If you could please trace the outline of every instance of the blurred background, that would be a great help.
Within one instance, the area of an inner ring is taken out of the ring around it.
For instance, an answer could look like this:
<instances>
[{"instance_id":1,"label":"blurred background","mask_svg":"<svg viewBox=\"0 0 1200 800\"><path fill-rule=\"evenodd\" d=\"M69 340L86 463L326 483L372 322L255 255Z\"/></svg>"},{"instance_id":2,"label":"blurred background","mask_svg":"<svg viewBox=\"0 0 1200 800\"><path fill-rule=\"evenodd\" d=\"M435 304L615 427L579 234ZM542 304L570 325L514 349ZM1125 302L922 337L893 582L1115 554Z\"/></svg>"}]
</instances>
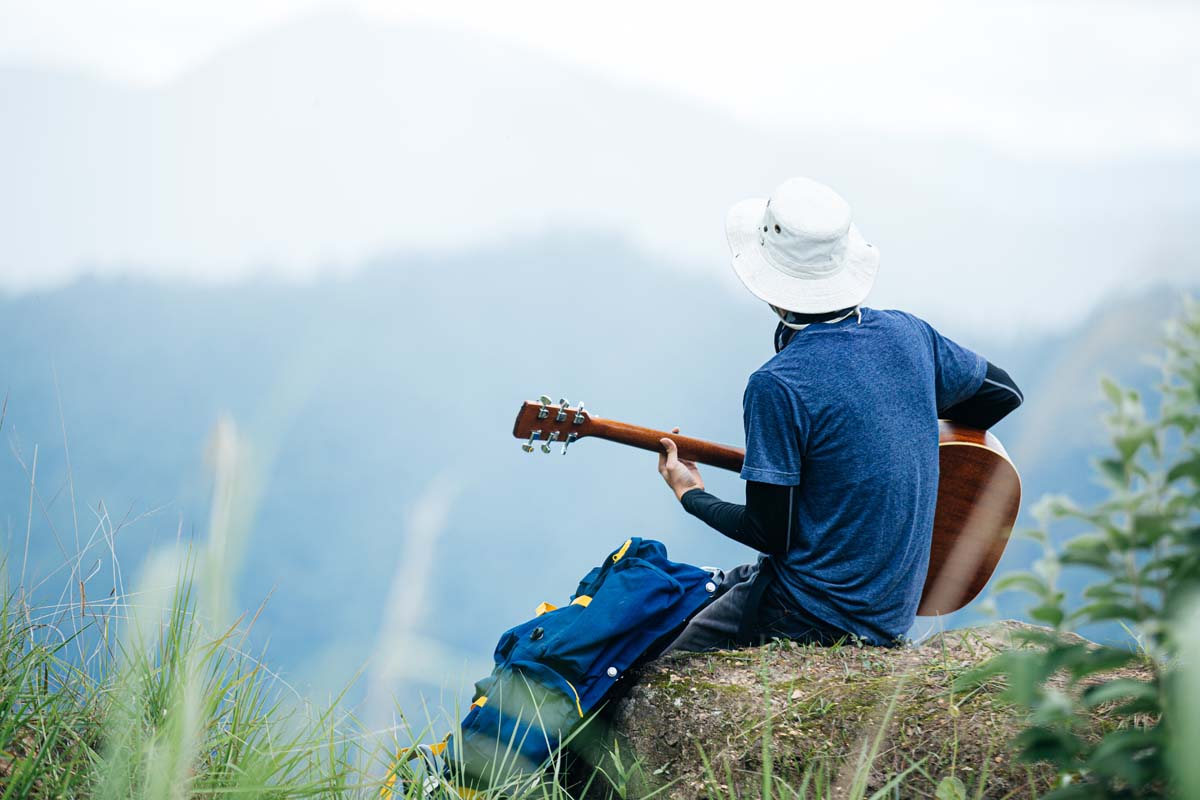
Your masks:
<instances>
[{"instance_id":1,"label":"blurred background","mask_svg":"<svg viewBox=\"0 0 1200 800\"><path fill-rule=\"evenodd\" d=\"M677 560L732 567L754 555L684 515L656 473L653 455L591 440L564 456L522 453L510 430L519 403L545 392L607 416L741 445L741 395L747 376L772 354L773 314L740 287L728 267L723 225L726 207L799 174L830 183L852 203L860 230L883 252L880 277L868 305L908 309L1008 370L1025 391L1026 405L996 429L1022 472L1027 509L1045 492L1099 497L1088 464L1102 446L1100 374L1148 388L1161 325L1200 276L1194 233L1200 214L1200 9L1194 3L1078 2L740 3L718 10L691 3L360 3L112 0L106 3L0 1L0 527L9 586L26 585L51 606L127 592L155 549L206 536L214 485L204 455L234 430L248 459L253 511L225 558L235 614L260 608L250 640L303 697L325 697L363 673L351 696L379 717L400 706L465 704L471 682L487 673L496 637L544 601L563 602L584 572L631 534L664 540ZM920 620L912 635L980 618L980 601L948 621ZM737 477L707 470L710 490L741 500ZM1014 542L1004 566L1028 564L1037 551Z\"/></svg>"}]
</instances>

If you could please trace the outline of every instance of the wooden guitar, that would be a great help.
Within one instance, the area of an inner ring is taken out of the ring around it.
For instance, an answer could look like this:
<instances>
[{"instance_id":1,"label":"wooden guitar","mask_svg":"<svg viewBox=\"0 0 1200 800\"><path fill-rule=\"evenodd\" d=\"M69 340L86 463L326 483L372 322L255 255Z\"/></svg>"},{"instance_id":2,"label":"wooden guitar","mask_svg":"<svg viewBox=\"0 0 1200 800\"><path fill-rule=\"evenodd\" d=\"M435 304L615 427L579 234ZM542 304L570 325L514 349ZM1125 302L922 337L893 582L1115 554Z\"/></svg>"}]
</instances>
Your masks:
<instances>
[{"instance_id":1,"label":"wooden guitar","mask_svg":"<svg viewBox=\"0 0 1200 800\"><path fill-rule=\"evenodd\" d=\"M950 613L963 607L978 595L990 578L1005 549L1020 506L1021 490L1020 477L1000 441L993 434L940 420L939 425L940 474L929 567L918 612L925 616ZM580 406L571 409L566 399L554 404L544 395L538 400L522 404L513 427L514 437L526 440L522 450L548 453L559 444L564 455L579 438L596 437L654 452L661 452L660 439L667 437L677 443L679 458L740 473L744 449L597 417Z\"/></svg>"}]
</instances>

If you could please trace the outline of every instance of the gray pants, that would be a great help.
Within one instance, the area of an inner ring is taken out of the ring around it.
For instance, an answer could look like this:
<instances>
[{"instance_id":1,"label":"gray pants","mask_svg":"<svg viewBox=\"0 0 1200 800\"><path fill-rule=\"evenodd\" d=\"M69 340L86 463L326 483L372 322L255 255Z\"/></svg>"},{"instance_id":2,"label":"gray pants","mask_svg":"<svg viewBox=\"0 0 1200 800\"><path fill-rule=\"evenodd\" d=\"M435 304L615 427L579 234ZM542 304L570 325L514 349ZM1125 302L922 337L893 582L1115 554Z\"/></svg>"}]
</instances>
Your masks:
<instances>
[{"instance_id":1,"label":"gray pants","mask_svg":"<svg viewBox=\"0 0 1200 800\"><path fill-rule=\"evenodd\" d=\"M850 634L815 617L784 592L774 591L778 587L773 567L764 556L756 563L742 565L727 571L711 602L694 617L663 653L675 650L696 652L754 646L774 638L825 645L853 638ZM755 583L764 567L769 572L761 577L771 580Z\"/></svg>"},{"instance_id":2,"label":"gray pants","mask_svg":"<svg viewBox=\"0 0 1200 800\"><path fill-rule=\"evenodd\" d=\"M664 653L676 650L696 652L737 647L742 645L739 635L742 630L748 602L752 599L751 590L753 582L759 571L758 563L741 565L724 573L724 578L709 604L691 619L679 636L669 644Z\"/></svg>"}]
</instances>

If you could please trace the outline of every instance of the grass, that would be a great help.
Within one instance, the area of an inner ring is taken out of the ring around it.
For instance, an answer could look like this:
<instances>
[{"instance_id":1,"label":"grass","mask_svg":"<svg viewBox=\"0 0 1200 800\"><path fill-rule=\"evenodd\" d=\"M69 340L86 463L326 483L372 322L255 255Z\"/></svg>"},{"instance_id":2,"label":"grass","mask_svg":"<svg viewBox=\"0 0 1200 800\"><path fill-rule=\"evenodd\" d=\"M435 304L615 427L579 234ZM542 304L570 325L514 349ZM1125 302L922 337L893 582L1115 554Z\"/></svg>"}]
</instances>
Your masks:
<instances>
[{"instance_id":1,"label":"grass","mask_svg":"<svg viewBox=\"0 0 1200 800\"><path fill-rule=\"evenodd\" d=\"M0 587L0 798L95 798L99 800L229 797L377 797L379 781L394 750L390 738L360 730L335 699L323 710L315 710L245 647L255 618L225 621L240 541L244 541L255 502L253 461L229 424L222 424L213 439L214 493L207 538L184 550L177 546L150 555L135 591L127 592L113 542L123 523L113 523L101 504L91 537L80 537L78 514L70 514L77 549L69 554L37 485L37 450L29 464L14 450L30 484L24 553L28 552L33 519L44 519L63 552L63 566L27 584L27 556L18 553L19 573L0 560L0 582L19 574L16 590ZM110 561L112 588L106 596L88 599L85 588L97 584L81 565ZM31 598L44 597L46 580L59 576L64 587L57 601L36 606Z\"/></svg>"},{"instance_id":2,"label":"grass","mask_svg":"<svg viewBox=\"0 0 1200 800\"><path fill-rule=\"evenodd\" d=\"M222 526L192 548L151 557L133 592L117 593L126 582L114 566L112 595L87 600L74 565L59 603L31 606L25 586L5 593L0 620L0 798L94 798L98 800L180 798L378 798L400 740L440 740L443 730L368 731L336 697L322 710L312 708L245 646L254 616L219 623L232 574L230 537L235 535L247 500L231 480L218 480L213 517ZM979 691L955 697L949 687L964 654L944 651L903 684L896 683L897 655L859 647L805 648L779 642L760 650L671 656L649 667L638 690L665 693L664 707L700 696L731 711L727 746L663 761L652 747L627 750L600 723L578 732L600 755L576 760L557 758L537 780L506 780L480 796L558 800L591 797L699 796L866 800L871 798L932 796L941 779L962 775L971 787L972 766L959 764L958 730L928 725L914 709L912 688L938 686L952 707L967 707L984 695ZM928 743L937 736L952 740L950 764L897 757L896 739ZM425 777L417 764L403 764L398 797L419 797ZM991 763L986 757L975 774L982 785ZM798 660L808 665L802 681L793 667ZM826 669L811 669L823 657Z\"/></svg>"},{"instance_id":3,"label":"grass","mask_svg":"<svg viewBox=\"0 0 1200 800\"><path fill-rule=\"evenodd\" d=\"M71 637L60 637L58 624L33 622L37 614L12 597L4 604L0 621L0 786L0 797L188 798L195 797L350 797L366 786L361 759L329 711L315 715L287 702L275 681L254 658L239 653L231 640L238 634L234 628L209 638L196 616L190 580L184 575L165 613L124 626L119 636L85 624ZM84 666L72 646L82 640L90 642Z\"/></svg>"},{"instance_id":4,"label":"grass","mask_svg":"<svg viewBox=\"0 0 1200 800\"><path fill-rule=\"evenodd\" d=\"M377 798L393 758L396 736L377 736L361 729L336 699L320 712L302 703L260 660L244 651L247 628L241 621L216 630L198 609L196 559L186 555L153 568L144 580L170 588L93 603L84 615L76 608L37 609L26 605L20 592L10 594L0 613L0 798L291 798ZM738 735L756 757L748 762L727 752L696 752L692 760L701 770L699 796L866 800L927 795L942 775L928 771L923 760L896 765L890 736L911 695L878 675L888 658L852 647L828 652L839 664L833 674L843 686L855 686L856 706L845 695L831 700L818 680L806 685L810 692L797 697L798 680L780 674L780 664L805 648L775 647L752 652L691 655L695 680L673 682L660 671L646 675L646 686L701 693L747 712ZM481 796L555 800L603 796L625 798L674 795L684 784L659 765L639 763L597 728L607 751L583 771L559 757L540 779L497 786ZM874 735L827 739L851 755L846 766L818 756L797 767L795 739L800 720L818 729L818 720L867 720ZM403 766L399 797L419 797L422 777L417 764ZM410 731L412 738L429 740L428 731ZM660 668L678 671L679 656ZM753 791L746 791L747 770L753 773Z\"/></svg>"},{"instance_id":5,"label":"grass","mask_svg":"<svg viewBox=\"0 0 1200 800\"><path fill-rule=\"evenodd\" d=\"M16 545L11 562L0 560L0 798L94 798L98 800L213 798L376 798L394 765L398 742L438 740L443 732L401 726L383 731L366 730L338 696L322 709L313 708L265 664L265 655L246 652L256 614L228 620L239 559L250 528L263 470L229 421L217 425L209 452L214 487L208 534L187 547L152 553L138 580L129 582L116 557L115 538L129 519L114 521L101 503L91 535L80 531L69 462L67 472L70 532L57 531L48 512L62 488L46 499L38 486L39 454L36 446L28 459L12 449L29 485L24 547ZM482 795L566 800L584 796L644 797L642 769L611 744L606 757L588 769L558 757L538 779L503 783ZM35 521L45 522L63 557L59 567L34 579L29 576L28 552ZM419 797L424 778L417 764L401 764L401 790L392 796ZM35 604L56 579L63 588L56 601ZM771 769L763 771L762 793L774 793ZM109 591L101 597L90 596L101 581ZM8 411L0 400L0 431ZM70 457L64 424L62 448ZM772 757L764 744L764 762Z\"/></svg>"},{"instance_id":6,"label":"grass","mask_svg":"<svg viewBox=\"0 0 1200 800\"><path fill-rule=\"evenodd\" d=\"M338 696L321 709L312 707L266 665L265 655L245 650L256 614L226 620L233 594L230 587L255 504L258 474L230 430L219 428L212 453L215 472L212 524L204 541L154 555L130 592L112 546L119 528L102 508L92 537L80 537L75 513L75 556L52 529L64 553L59 601L39 606L31 601L48 577L26 586L26 557L18 552L20 580L15 590L0 586L0 798L93 798L97 800L223 798L378 798L394 764L398 742L439 740L444 732L409 728L367 731ZM623 740L595 720L576 733L580 758L556 757L541 776L508 779L473 797L539 800L666 797L883 800L897 797L983 798L994 774L999 710L985 686L956 695L951 684L966 662L967 639L950 649L944 641L938 659L850 646L814 649L779 642L755 651L675 655L649 666L634 691L659 695L658 710L669 712L701 698L725 710L719 747L701 722L679 713L661 730L633 731ZM94 561L93 547L111 557L112 593L88 598L82 565ZM401 764L395 798L421 798L427 776L418 762ZM37 484L37 450L24 468L30 484L25 553L34 516L49 520ZM1034 795L1043 784L1027 782L1009 794ZM963 739L962 719L972 713L970 736ZM690 734L704 735L707 745L695 746ZM512 755L511 743L503 743L502 759ZM990 742L982 754L973 741ZM0 562L0 581L11 572Z\"/></svg>"},{"instance_id":7,"label":"grass","mask_svg":"<svg viewBox=\"0 0 1200 800\"><path fill-rule=\"evenodd\" d=\"M821 647L780 643L754 651L706 654L674 654L647 666L612 724L629 736L625 749L643 759L647 770L659 770L696 796L841 798L902 797L989 798L1036 797L1052 788L1057 775L1049 765L1017 762L1010 741L1021 730L1026 715L1002 698L1003 683L991 681L958 689L956 681L997 651L1011 647L1016 623L999 623L985 628L939 634L920 646L890 651L866 647ZM1097 737L1114 723L1098 708L1089 724ZM703 744L703 758L695 756L696 740Z\"/></svg>"}]
</instances>

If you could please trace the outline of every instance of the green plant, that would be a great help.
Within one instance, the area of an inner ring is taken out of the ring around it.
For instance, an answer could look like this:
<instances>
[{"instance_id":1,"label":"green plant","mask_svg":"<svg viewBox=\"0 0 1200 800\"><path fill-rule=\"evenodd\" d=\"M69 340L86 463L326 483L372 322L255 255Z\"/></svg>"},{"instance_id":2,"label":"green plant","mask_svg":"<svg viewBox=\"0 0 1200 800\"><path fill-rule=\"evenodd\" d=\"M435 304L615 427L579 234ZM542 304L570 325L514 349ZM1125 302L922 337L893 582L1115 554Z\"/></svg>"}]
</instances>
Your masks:
<instances>
[{"instance_id":1,"label":"green plant","mask_svg":"<svg viewBox=\"0 0 1200 800\"><path fill-rule=\"evenodd\" d=\"M1024 590L1038 599L1028 614L1054 630L1025 637L1031 646L1006 652L965 680L969 682L1000 674L1008 678L1007 698L1030 711L1029 723L1016 740L1024 759L1051 762L1059 769L1060 785L1047 796L1057 798L1156 797L1168 792L1167 758L1173 723L1168 691L1178 667L1177 621L1200 583L1200 441L1200 307L1189 301L1181 317L1169 324L1157 413L1150 412L1137 392L1105 380L1102 388L1112 408L1106 419L1114 452L1097 462L1098 472L1110 490L1107 499L1087 509L1062 496L1045 497L1035 510L1041 528L1027 535L1041 543L1044 553L1032 570L1008 574L997 582L996 591ZM1131 636L1128 645L1094 645L1065 632L1096 622L1119 625ZM1084 569L1095 578L1082 592L1082 604L1071 608L1059 583L1063 569ZM1096 741L1082 734L1087 713L1104 705L1120 722ZM1074 520L1088 529L1057 546L1047 531L1053 519ZM1148 682L1123 676L1120 669L1138 659L1147 661L1153 676Z\"/></svg>"},{"instance_id":2,"label":"green plant","mask_svg":"<svg viewBox=\"0 0 1200 800\"><path fill-rule=\"evenodd\" d=\"M138 591L123 595L117 580L110 595L86 602L80 578L78 601L38 607L28 586L9 590L7 565L0 558L0 800L12 798L237 798L375 796L378 783L369 773L375 737L349 735L336 717L338 699L323 713L315 713L255 658L242 651L249 626L224 621L222 600L229 595L231 537L246 516L245 478L238 479L239 457L219 458L210 537L186 553L176 550L154 553L148 560ZM81 564L93 549L105 545L93 535L73 561ZM67 582L74 588L76 572Z\"/></svg>"}]
</instances>

